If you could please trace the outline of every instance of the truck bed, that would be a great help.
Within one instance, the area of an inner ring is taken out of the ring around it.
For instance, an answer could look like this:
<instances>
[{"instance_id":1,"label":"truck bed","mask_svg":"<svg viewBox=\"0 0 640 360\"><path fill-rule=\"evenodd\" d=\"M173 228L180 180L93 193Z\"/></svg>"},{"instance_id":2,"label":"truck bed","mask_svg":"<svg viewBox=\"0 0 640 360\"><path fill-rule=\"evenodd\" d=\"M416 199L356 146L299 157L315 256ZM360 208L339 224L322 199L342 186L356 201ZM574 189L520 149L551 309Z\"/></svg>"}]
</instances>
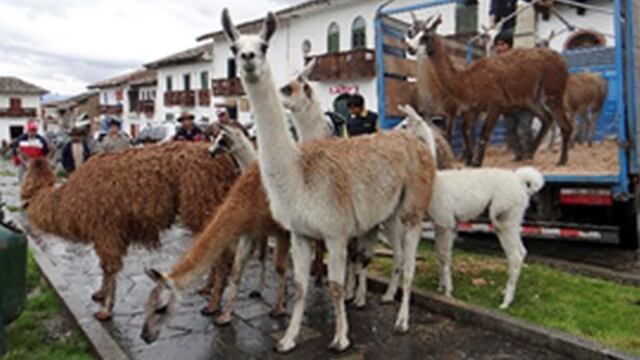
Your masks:
<instances>
[{"instance_id":1,"label":"truck bed","mask_svg":"<svg viewBox=\"0 0 640 360\"><path fill-rule=\"evenodd\" d=\"M490 146L487 150L483 166L487 167L516 168L527 165L530 165L535 167L546 175L596 176L610 176L619 174L618 145L615 140L608 140L597 143L594 143L592 147L589 147L585 144L577 144L569 151L569 161L567 166L556 166L559 156L560 145L556 145L554 150L548 150L544 145L539 149L533 161L521 162L517 162L513 161L513 152L508 150L504 144Z\"/></svg>"}]
</instances>

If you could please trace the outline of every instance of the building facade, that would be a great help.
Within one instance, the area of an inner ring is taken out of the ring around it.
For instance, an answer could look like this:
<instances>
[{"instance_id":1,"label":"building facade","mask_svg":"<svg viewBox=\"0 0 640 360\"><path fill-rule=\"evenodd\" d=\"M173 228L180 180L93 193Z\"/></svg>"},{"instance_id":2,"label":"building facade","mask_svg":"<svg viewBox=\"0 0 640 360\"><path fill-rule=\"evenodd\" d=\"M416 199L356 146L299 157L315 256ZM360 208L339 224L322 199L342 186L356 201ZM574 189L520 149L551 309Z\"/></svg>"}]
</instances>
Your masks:
<instances>
[{"instance_id":1,"label":"building facade","mask_svg":"<svg viewBox=\"0 0 640 360\"><path fill-rule=\"evenodd\" d=\"M9 141L16 138L24 133L27 122L32 119L39 119L41 112L41 97L49 92L48 91L15 77L10 77L0 76L0 140Z\"/></svg>"}]
</instances>

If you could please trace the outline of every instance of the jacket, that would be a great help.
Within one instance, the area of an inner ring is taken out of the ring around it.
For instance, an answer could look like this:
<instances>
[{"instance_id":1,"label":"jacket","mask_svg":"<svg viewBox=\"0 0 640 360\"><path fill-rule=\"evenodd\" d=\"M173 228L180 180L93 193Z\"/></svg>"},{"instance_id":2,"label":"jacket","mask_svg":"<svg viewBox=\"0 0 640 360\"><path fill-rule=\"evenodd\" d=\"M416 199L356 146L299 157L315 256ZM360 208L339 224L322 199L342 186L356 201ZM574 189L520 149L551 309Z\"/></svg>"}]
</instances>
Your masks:
<instances>
[{"instance_id":1,"label":"jacket","mask_svg":"<svg viewBox=\"0 0 640 360\"><path fill-rule=\"evenodd\" d=\"M72 148L73 142L69 141L63 148L61 158L62 165L65 170L70 173L74 171L76 168L75 160L73 154ZM87 142L83 141L82 143L83 151L83 160L86 161L90 156L90 150Z\"/></svg>"}]
</instances>

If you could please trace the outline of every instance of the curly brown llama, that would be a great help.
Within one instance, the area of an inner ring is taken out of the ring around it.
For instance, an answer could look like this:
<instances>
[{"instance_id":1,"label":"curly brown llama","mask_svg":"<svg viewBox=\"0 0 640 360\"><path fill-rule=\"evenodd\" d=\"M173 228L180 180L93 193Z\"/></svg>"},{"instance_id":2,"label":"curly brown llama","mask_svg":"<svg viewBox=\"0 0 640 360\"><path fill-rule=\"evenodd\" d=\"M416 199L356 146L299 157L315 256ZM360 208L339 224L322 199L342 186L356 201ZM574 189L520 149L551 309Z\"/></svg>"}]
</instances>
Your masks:
<instances>
[{"instance_id":1,"label":"curly brown llama","mask_svg":"<svg viewBox=\"0 0 640 360\"><path fill-rule=\"evenodd\" d=\"M130 245L139 245L151 249L159 246L159 232L172 226L179 213L184 225L197 234L229 191L239 173L232 159L227 156L211 158L208 153L208 144L176 142L137 149L131 149L121 153L100 155L93 158L74 172L65 184L55 188L55 177L48 162L42 158L31 162L22 185L21 194L30 223L41 231L57 235L73 242L93 244L103 272L102 288L93 295L93 299L103 303L103 308L94 315L101 321L111 318L115 299L116 276L123 266L122 260Z\"/></svg>"},{"instance_id":2,"label":"curly brown llama","mask_svg":"<svg viewBox=\"0 0 640 360\"><path fill-rule=\"evenodd\" d=\"M436 74L445 90L456 99L477 112L486 111L487 115L484 122L477 152L474 158L473 153L471 135L475 119L465 119L463 130L468 163L477 166L481 165L491 134L500 115L518 109L525 109L531 111L542 121L543 125L536 137L532 151L527 157L532 157L554 121L561 129L563 142L561 155L558 164L563 166L568 160L568 151L573 125L564 112L564 94L568 77L567 65L561 55L549 49L514 49L505 54L475 61L471 66L464 70L457 69L452 63L441 38L435 31L442 21L439 17L410 38L409 42L412 52L427 55L437 70Z\"/></svg>"}]
</instances>

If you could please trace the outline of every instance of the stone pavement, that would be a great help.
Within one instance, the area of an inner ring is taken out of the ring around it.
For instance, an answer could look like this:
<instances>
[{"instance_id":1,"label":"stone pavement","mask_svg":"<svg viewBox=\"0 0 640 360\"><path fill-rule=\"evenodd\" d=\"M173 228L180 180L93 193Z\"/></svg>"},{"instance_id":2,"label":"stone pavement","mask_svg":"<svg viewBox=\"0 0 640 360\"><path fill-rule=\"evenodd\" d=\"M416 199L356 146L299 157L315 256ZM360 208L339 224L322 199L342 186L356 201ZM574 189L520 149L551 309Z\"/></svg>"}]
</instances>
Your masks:
<instances>
[{"instance_id":1,"label":"stone pavement","mask_svg":"<svg viewBox=\"0 0 640 360\"><path fill-rule=\"evenodd\" d=\"M363 311L349 309L350 337L353 347L343 354L333 354L326 350L333 333L333 314L330 296L326 288L311 286L301 338L297 349L288 355L280 356L272 350L285 328L289 318L271 319L268 314L275 297L275 276L271 265L266 289L262 299L249 299L248 294L257 284L259 265L255 260L249 264L241 290L237 313L230 326L221 328L214 326L212 319L200 316L199 309L205 305L205 299L195 294L185 296L178 313L164 330L156 343L149 347L139 337L143 320L143 305L153 284L143 273L144 266L151 266L165 271L182 254L191 237L188 232L176 226L163 235L163 247L155 252L132 248L119 277L114 319L102 325L132 359L148 360L181 359L331 359L561 359L562 357L547 350L517 341L509 336L466 324L462 324L413 306L410 333L403 336L395 335L392 330L398 304L382 306L377 301L379 295L369 295L369 306ZM72 244L52 236L41 236L37 245L42 250L78 296L79 303L88 309L87 315L97 310L99 306L91 301L90 296L100 285L101 274L96 256L90 246ZM11 205L19 204L16 184L5 177L0 180L3 198ZM293 296L289 291L289 311ZM77 319L82 322L92 319Z\"/></svg>"}]
</instances>

